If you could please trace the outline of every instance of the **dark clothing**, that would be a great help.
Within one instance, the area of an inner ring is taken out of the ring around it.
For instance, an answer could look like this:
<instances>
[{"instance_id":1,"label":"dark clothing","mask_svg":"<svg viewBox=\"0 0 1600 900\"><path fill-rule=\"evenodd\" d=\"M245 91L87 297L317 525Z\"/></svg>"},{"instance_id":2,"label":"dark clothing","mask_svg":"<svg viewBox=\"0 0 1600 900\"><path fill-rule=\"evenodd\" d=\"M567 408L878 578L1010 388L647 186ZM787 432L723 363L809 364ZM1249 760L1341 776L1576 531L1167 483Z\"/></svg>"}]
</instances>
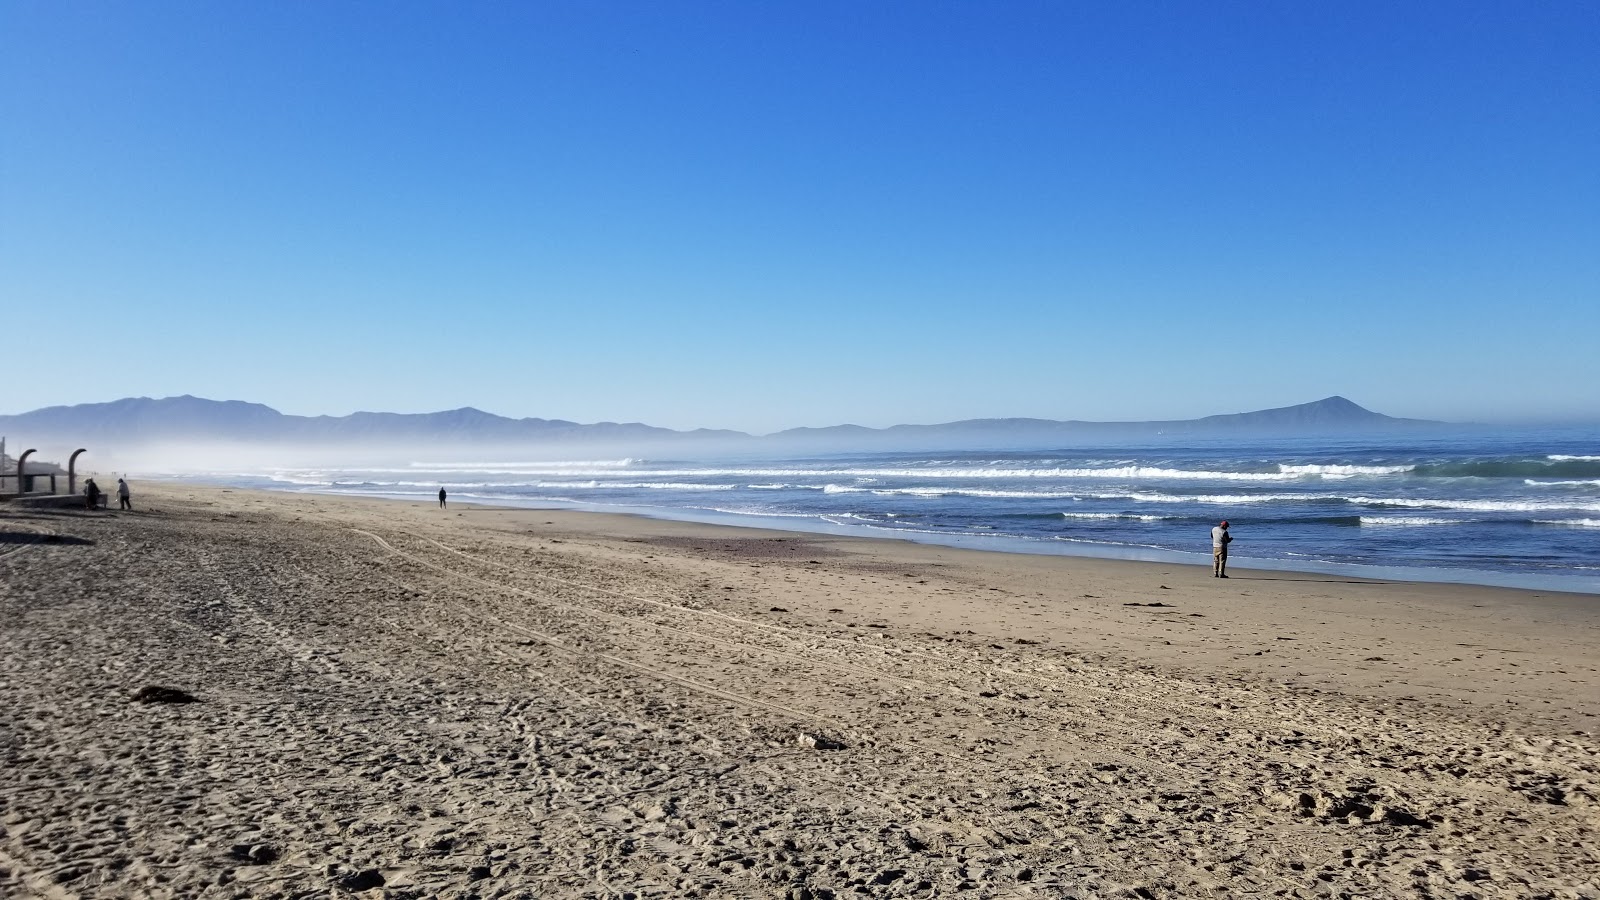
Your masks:
<instances>
[{"instance_id":1,"label":"dark clothing","mask_svg":"<svg viewBox=\"0 0 1600 900\"><path fill-rule=\"evenodd\" d=\"M446 502L447 494L445 489L441 488L438 493L439 505L442 509L446 507Z\"/></svg>"}]
</instances>

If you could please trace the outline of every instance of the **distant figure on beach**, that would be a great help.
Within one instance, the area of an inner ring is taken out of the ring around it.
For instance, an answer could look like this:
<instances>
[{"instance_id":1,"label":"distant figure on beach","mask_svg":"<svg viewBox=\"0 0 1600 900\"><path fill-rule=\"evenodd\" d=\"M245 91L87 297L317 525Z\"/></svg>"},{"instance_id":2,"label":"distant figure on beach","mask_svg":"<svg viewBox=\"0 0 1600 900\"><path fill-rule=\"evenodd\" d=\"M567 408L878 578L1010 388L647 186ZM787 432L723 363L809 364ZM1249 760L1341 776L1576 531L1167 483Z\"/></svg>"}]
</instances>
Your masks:
<instances>
[{"instance_id":1,"label":"distant figure on beach","mask_svg":"<svg viewBox=\"0 0 1600 900\"><path fill-rule=\"evenodd\" d=\"M438 494L438 499L440 508L446 508L447 493L444 487L440 487Z\"/></svg>"},{"instance_id":2,"label":"distant figure on beach","mask_svg":"<svg viewBox=\"0 0 1600 900\"><path fill-rule=\"evenodd\" d=\"M1226 569L1228 554L1228 545L1233 539L1229 532L1229 521L1223 520L1211 530L1214 565L1213 577L1227 578Z\"/></svg>"},{"instance_id":3,"label":"distant figure on beach","mask_svg":"<svg viewBox=\"0 0 1600 900\"><path fill-rule=\"evenodd\" d=\"M88 478L86 482L84 489L86 509L92 511L98 507L101 490L92 478Z\"/></svg>"},{"instance_id":4,"label":"distant figure on beach","mask_svg":"<svg viewBox=\"0 0 1600 900\"><path fill-rule=\"evenodd\" d=\"M119 499L119 509L131 511L130 489L124 479L118 478L117 494Z\"/></svg>"}]
</instances>

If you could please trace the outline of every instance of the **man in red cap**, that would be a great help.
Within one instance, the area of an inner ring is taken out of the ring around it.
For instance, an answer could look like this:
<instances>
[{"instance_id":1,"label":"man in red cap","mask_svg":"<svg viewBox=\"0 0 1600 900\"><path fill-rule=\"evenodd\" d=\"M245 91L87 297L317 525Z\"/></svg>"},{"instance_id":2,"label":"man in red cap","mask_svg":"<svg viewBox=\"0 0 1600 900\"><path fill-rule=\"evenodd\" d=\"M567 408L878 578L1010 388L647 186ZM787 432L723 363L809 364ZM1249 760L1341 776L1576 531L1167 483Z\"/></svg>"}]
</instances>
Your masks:
<instances>
[{"instance_id":1,"label":"man in red cap","mask_svg":"<svg viewBox=\"0 0 1600 900\"><path fill-rule=\"evenodd\" d=\"M1224 519L1219 525L1214 527L1211 532L1214 564L1214 577L1227 578L1225 571L1228 557L1228 545L1233 539L1228 531L1229 523Z\"/></svg>"}]
</instances>

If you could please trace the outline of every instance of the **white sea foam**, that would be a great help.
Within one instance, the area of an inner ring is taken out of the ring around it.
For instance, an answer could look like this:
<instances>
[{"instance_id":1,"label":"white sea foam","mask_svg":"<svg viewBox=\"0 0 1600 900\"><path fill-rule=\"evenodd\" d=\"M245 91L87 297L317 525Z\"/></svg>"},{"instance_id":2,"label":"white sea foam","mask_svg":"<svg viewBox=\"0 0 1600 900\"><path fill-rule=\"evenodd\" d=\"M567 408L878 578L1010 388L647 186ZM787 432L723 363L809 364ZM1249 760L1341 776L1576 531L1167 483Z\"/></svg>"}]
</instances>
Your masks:
<instances>
[{"instance_id":1,"label":"white sea foam","mask_svg":"<svg viewBox=\"0 0 1600 900\"><path fill-rule=\"evenodd\" d=\"M653 490L676 491L722 491L737 490L741 486L728 484L681 482L624 482L587 480L583 481L542 481L486 484L481 487L494 489L527 488L546 490Z\"/></svg>"},{"instance_id":2,"label":"white sea foam","mask_svg":"<svg viewBox=\"0 0 1600 900\"><path fill-rule=\"evenodd\" d=\"M415 481L314 481L296 482L313 486L326 485L343 489L352 488L363 488L394 494L390 488L422 488L435 489L442 487L453 490L489 490L504 491L518 489L614 490L619 489L654 490L686 490L718 491L737 490L740 485L709 483L672 482L608 481L590 479L581 481L569 480L550 481L546 480L491 482ZM509 498L518 494L507 494Z\"/></svg>"},{"instance_id":3,"label":"white sea foam","mask_svg":"<svg viewBox=\"0 0 1600 900\"><path fill-rule=\"evenodd\" d=\"M1072 492L1043 490L1039 491L1016 491L969 488L929 488L907 488L884 491L890 493L929 497L940 496L961 496L987 498L1022 499L1076 499Z\"/></svg>"},{"instance_id":4,"label":"white sea foam","mask_svg":"<svg viewBox=\"0 0 1600 900\"><path fill-rule=\"evenodd\" d=\"M926 487L880 488L828 484L823 487L824 493L869 493L880 496L908 496L926 498L949 496L1012 499L1078 499L1074 492L1040 490L1036 491L1014 490L996 490L976 488L946 487Z\"/></svg>"},{"instance_id":5,"label":"white sea foam","mask_svg":"<svg viewBox=\"0 0 1600 900\"><path fill-rule=\"evenodd\" d=\"M1146 466L1118 466L1099 468L1021 470L1030 474L1004 477L1040 477L1094 479L1152 480L1262 481L1285 481L1298 476L1282 473L1191 470Z\"/></svg>"},{"instance_id":6,"label":"white sea foam","mask_svg":"<svg viewBox=\"0 0 1600 900\"><path fill-rule=\"evenodd\" d=\"M722 491L738 489L738 485L709 483L672 482L591 482L592 486L600 488L613 489L669 490L674 491Z\"/></svg>"},{"instance_id":7,"label":"white sea foam","mask_svg":"<svg viewBox=\"0 0 1600 900\"><path fill-rule=\"evenodd\" d=\"M1600 455L1575 455L1554 454L1546 456L1548 460L1555 461L1600 461Z\"/></svg>"},{"instance_id":8,"label":"white sea foam","mask_svg":"<svg viewBox=\"0 0 1600 900\"><path fill-rule=\"evenodd\" d=\"M1399 474L1413 471L1416 466L1410 465L1376 466L1348 465L1325 465L1319 464L1297 465L1280 464L1280 471L1284 474L1300 476L1305 475L1318 475L1326 477L1346 477L1366 475L1382 475Z\"/></svg>"},{"instance_id":9,"label":"white sea foam","mask_svg":"<svg viewBox=\"0 0 1600 900\"><path fill-rule=\"evenodd\" d=\"M1537 519L1533 520L1535 524L1552 525L1573 527L1600 528L1600 519L1588 518L1572 519L1546 520Z\"/></svg>"},{"instance_id":10,"label":"white sea foam","mask_svg":"<svg viewBox=\"0 0 1600 900\"><path fill-rule=\"evenodd\" d=\"M913 528L902 526L888 525L863 517L849 514L822 515L821 520L837 525L902 534L923 534L947 537L953 534L972 538L985 537L996 538L1009 536L1002 534L953 530L947 529Z\"/></svg>"},{"instance_id":11,"label":"white sea foam","mask_svg":"<svg viewBox=\"0 0 1600 900\"><path fill-rule=\"evenodd\" d=\"M1398 516L1390 517L1360 516L1360 522L1361 526L1396 526L1400 527L1419 526L1444 526L1466 524L1470 524L1469 520L1439 518L1415 516Z\"/></svg>"},{"instance_id":12,"label":"white sea foam","mask_svg":"<svg viewBox=\"0 0 1600 900\"><path fill-rule=\"evenodd\" d=\"M1327 493L1307 494L1284 493L1183 495L1137 491L1128 493L1106 492L1080 494L1086 498L1104 500L1128 500L1147 503L1193 503L1213 505L1242 505L1284 502L1307 503L1335 503L1340 502L1373 507L1462 510L1488 512L1530 512L1567 510L1600 512L1600 503L1574 501L1563 499L1537 500L1494 500L1376 497Z\"/></svg>"},{"instance_id":13,"label":"white sea foam","mask_svg":"<svg viewBox=\"0 0 1600 900\"><path fill-rule=\"evenodd\" d=\"M522 469L561 470L580 468L585 469L615 469L628 467L641 461L631 458L617 460L545 461L485 462L413 462L409 464L410 470L422 469L432 471L458 470L463 471L486 470L518 470Z\"/></svg>"},{"instance_id":14,"label":"white sea foam","mask_svg":"<svg viewBox=\"0 0 1600 900\"><path fill-rule=\"evenodd\" d=\"M1178 469L1169 467L1125 465L1121 466L1073 468L1040 468L944 466L879 468L727 467L688 467L628 468L625 473L631 477L676 478L726 477L749 479L824 478L896 479L1071 479L1269 481L1288 481L1300 476L1281 472L1246 472ZM435 472L461 471L476 474L583 476L610 477L618 474L618 467L638 461L629 460L613 463L600 462L446 465L430 467ZM403 470L369 469L361 473L414 472L427 467L420 466Z\"/></svg>"},{"instance_id":15,"label":"white sea foam","mask_svg":"<svg viewBox=\"0 0 1600 900\"><path fill-rule=\"evenodd\" d=\"M1149 522L1154 521L1174 520L1180 518L1175 516L1148 515L1117 513L1090 513L1065 512L1061 513L1064 518L1090 520L1132 520Z\"/></svg>"},{"instance_id":16,"label":"white sea foam","mask_svg":"<svg viewBox=\"0 0 1600 900\"><path fill-rule=\"evenodd\" d=\"M1119 500L1132 500L1138 502L1161 503L1197 503L1219 505L1235 505L1280 502L1307 502L1344 500L1343 496L1332 494L1307 494L1285 493L1198 495L1175 495L1156 492L1133 492L1129 493L1100 493L1089 495L1092 499Z\"/></svg>"},{"instance_id":17,"label":"white sea foam","mask_svg":"<svg viewBox=\"0 0 1600 900\"><path fill-rule=\"evenodd\" d=\"M1561 480L1553 481L1546 481L1527 479L1523 482L1528 486L1541 487L1567 487L1580 486L1585 487L1600 486L1600 479Z\"/></svg>"},{"instance_id":18,"label":"white sea foam","mask_svg":"<svg viewBox=\"0 0 1600 900\"><path fill-rule=\"evenodd\" d=\"M745 516L754 516L776 518L786 518L819 519L824 517L814 513L795 513L779 512L763 509L736 508L703 506L687 506L688 509L697 509L726 514Z\"/></svg>"},{"instance_id":19,"label":"white sea foam","mask_svg":"<svg viewBox=\"0 0 1600 900\"><path fill-rule=\"evenodd\" d=\"M1446 509L1491 512L1534 512L1558 510L1600 511L1600 503L1581 503L1564 500L1535 501L1416 498L1380 498L1355 496L1348 498L1351 503L1370 506L1429 509Z\"/></svg>"},{"instance_id":20,"label":"white sea foam","mask_svg":"<svg viewBox=\"0 0 1600 900\"><path fill-rule=\"evenodd\" d=\"M287 484L310 486L326 485L332 482L327 476L317 477L308 475L297 477L281 474L274 474L266 476L272 481Z\"/></svg>"},{"instance_id":21,"label":"white sea foam","mask_svg":"<svg viewBox=\"0 0 1600 900\"><path fill-rule=\"evenodd\" d=\"M454 473L477 477L493 476L618 477L687 480L722 477L762 481L798 478L927 480L932 479L1098 479L1121 480L1197 480L1255 482L1291 481L1306 474L1341 474L1326 466L1327 473L1304 471L1251 472L1212 470L1195 470L1149 465L1121 465L1078 467L1020 467L995 464L987 466L936 465L901 467L751 467L659 466L644 468L640 459L613 460L470 463L414 463L405 468L375 468L355 470L299 469L277 469L276 477L299 484L301 479L358 478L388 475L416 475L424 472L444 476ZM1309 470L1320 467L1289 467ZM1385 467L1343 467L1352 469Z\"/></svg>"}]
</instances>

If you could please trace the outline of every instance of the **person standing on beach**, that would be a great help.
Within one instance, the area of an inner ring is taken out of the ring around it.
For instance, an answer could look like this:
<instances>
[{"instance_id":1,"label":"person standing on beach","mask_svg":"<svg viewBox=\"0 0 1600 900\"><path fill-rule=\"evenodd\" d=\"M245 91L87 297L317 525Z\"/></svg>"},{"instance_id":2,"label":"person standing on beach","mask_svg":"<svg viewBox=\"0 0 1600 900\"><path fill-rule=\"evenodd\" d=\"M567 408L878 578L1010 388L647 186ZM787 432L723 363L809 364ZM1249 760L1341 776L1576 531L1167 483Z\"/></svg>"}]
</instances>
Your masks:
<instances>
[{"instance_id":1,"label":"person standing on beach","mask_svg":"<svg viewBox=\"0 0 1600 900\"><path fill-rule=\"evenodd\" d=\"M86 500L86 509L92 511L96 509L98 505L101 492L98 486L92 478L88 478L86 482L84 492Z\"/></svg>"},{"instance_id":2,"label":"person standing on beach","mask_svg":"<svg viewBox=\"0 0 1600 900\"><path fill-rule=\"evenodd\" d=\"M1228 557L1228 545L1233 539L1229 532L1229 521L1223 520L1211 530L1214 565L1213 577L1228 578L1225 571Z\"/></svg>"},{"instance_id":3,"label":"person standing on beach","mask_svg":"<svg viewBox=\"0 0 1600 900\"><path fill-rule=\"evenodd\" d=\"M130 489L124 479L118 478L117 494L119 498L119 509L124 510L131 511Z\"/></svg>"},{"instance_id":4,"label":"person standing on beach","mask_svg":"<svg viewBox=\"0 0 1600 900\"><path fill-rule=\"evenodd\" d=\"M447 491L442 486L438 493L439 508L446 508Z\"/></svg>"}]
</instances>

